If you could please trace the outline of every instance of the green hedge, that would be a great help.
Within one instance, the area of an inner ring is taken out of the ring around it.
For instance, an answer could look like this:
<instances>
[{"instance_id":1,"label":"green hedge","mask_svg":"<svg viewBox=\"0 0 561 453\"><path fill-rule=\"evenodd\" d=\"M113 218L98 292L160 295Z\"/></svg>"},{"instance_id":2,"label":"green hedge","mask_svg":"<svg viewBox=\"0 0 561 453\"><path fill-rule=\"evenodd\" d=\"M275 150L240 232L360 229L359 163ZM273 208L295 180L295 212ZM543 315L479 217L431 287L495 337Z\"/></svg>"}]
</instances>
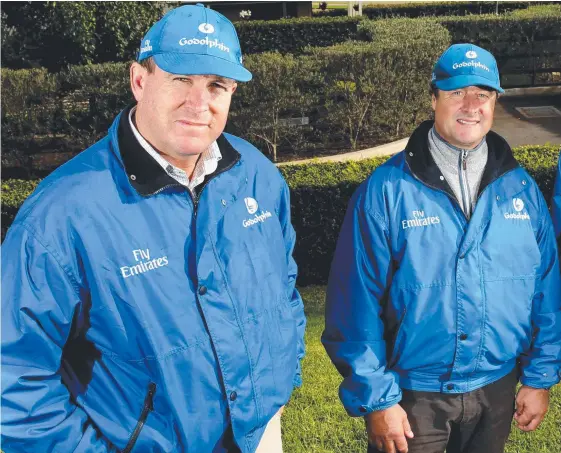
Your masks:
<instances>
[{"instance_id":1,"label":"green hedge","mask_svg":"<svg viewBox=\"0 0 561 453\"><path fill-rule=\"evenodd\" d=\"M504 87L520 85L522 79L547 83L555 82L553 73L540 73L540 67L561 67L561 4L532 7L506 16L481 16L410 19L404 18L372 21L351 19L356 28L353 32L361 41L350 41L329 46L304 47L298 55L268 52L250 55L246 58L247 66L255 75L253 82L241 85L234 98L227 130L250 140L272 157L278 156L280 160L334 153L350 149L372 146L406 136L418 122L431 116L427 87L431 69L439 54L452 42L473 41L493 51L499 62ZM128 62L98 65L72 66L56 75L42 70L2 70L2 139L4 168L20 167L22 177L37 177L50 168L41 168L31 157L34 153L51 151L77 153L102 136L117 112L132 100L128 80ZM292 33L290 27L305 26L311 19L271 22L268 30L306 37L306 33ZM290 127L283 119L307 117L310 124ZM258 21L240 24L249 32L259 34ZM337 25L337 18L318 21Z\"/></svg>"},{"instance_id":2,"label":"green hedge","mask_svg":"<svg viewBox=\"0 0 561 453\"><path fill-rule=\"evenodd\" d=\"M296 53L303 51L306 46L328 46L351 39L356 39L358 24L364 19L360 17L339 17L337 18L308 18L286 19L266 21L258 21L236 22L235 25L243 52L247 54L272 51Z\"/></svg>"},{"instance_id":3,"label":"green hedge","mask_svg":"<svg viewBox=\"0 0 561 453\"><path fill-rule=\"evenodd\" d=\"M125 61L134 57L138 49L140 41L152 24L162 17L167 9L181 4L181 2L148 1L144 2L108 2L102 1L80 2L38 2L3 2L2 7L2 67L16 68L45 67L52 71L58 71L68 65L106 62L111 61Z\"/></svg>"},{"instance_id":4,"label":"green hedge","mask_svg":"<svg viewBox=\"0 0 561 453\"><path fill-rule=\"evenodd\" d=\"M548 68L554 68L561 69L561 3L548 5L536 6L503 16L486 15L480 16L439 18L438 22L449 30L453 43L466 42L473 42L489 50L496 57L501 73L501 81L504 86L515 86L529 84L537 84L560 83L561 79L553 80L551 72L543 72Z\"/></svg>"},{"instance_id":5,"label":"green hedge","mask_svg":"<svg viewBox=\"0 0 561 453\"><path fill-rule=\"evenodd\" d=\"M297 233L297 245L295 249L295 258L299 266L299 283L304 285L314 283L325 283L337 239L348 201L359 184L378 166L384 162L387 158L376 158L359 161L282 166L280 170L291 188L292 221ZM548 145L546 146L525 146L514 149L515 156L536 180L548 203L552 193L559 150L559 146ZM2 183L2 228L4 233L24 199L34 190L38 181L7 180Z\"/></svg>"},{"instance_id":6,"label":"green hedge","mask_svg":"<svg viewBox=\"0 0 561 453\"><path fill-rule=\"evenodd\" d=\"M449 16L453 15L458 16L482 14L494 14L498 3L498 13L503 14L511 11L528 8L529 2L513 1L503 1L497 2L483 1L466 2L464 1L450 1L448 2L439 2L423 3L419 2L383 3L363 7L363 15L373 19L377 19L399 17L415 18L429 16ZM328 9L324 11L318 10L314 10L313 15L316 17L331 17L347 15L347 9Z\"/></svg>"},{"instance_id":7,"label":"green hedge","mask_svg":"<svg viewBox=\"0 0 561 453\"><path fill-rule=\"evenodd\" d=\"M376 41L340 44L329 47L307 47L302 55L271 53L248 55L245 64L254 74L254 81L240 85L234 98L227 130L255 142L260 149L275 151L286 158L296 155L311 157L318 150L332 149L337 150L383 143L400 137L410 132L414 124L430 116L431 112L427 90L432 64L451 41L444 27L432 24L430 30L421 22L412 24L418 29L426 28L425 37L389 22L380 22L377 26L383 37ZM17 80L20 76L29 80L28 71L2 70L2 87L12 87L11 97L2 100L2 133L5 168L7 158L24 150L28 154L45 150L77 152L102 136L117 112L132 100L128 83L128 65L124 63L71 67L55 76L54 84L41 94L39 84L35 93ZM279 120L304 116L309 118L308 126L286 126Z\"/></svg>"}]
</instances>

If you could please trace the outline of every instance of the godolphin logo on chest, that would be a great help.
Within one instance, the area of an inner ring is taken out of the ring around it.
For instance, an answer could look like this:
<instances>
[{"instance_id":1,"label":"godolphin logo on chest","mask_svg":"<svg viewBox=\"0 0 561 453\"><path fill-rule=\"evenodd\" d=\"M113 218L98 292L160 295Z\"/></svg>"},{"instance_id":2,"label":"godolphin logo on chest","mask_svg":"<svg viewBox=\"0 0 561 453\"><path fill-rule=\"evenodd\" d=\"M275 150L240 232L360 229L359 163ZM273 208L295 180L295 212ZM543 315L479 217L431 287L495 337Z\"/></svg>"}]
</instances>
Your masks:
<instances>
[{"instance_id":1,"label":"godolphin logo on chest","mask_svg":"<svg viewBox=\"0 0 561 453\"><path fill-rule=\"evenodd\" d=\"M123 278L127 278L141 274L162 267L167 266L169 263L167 256L164 256L152 259L149 249L139 249L131 251L136 262L130 266L119 267Z\"/></svg>"},{"instance_id":2,"label":"godolphin logo on chest","mask_svg":"<svg viewBox=\"0 0 561 453\"><path fill-rule=\"evenodd\" d=\"M512 203L513 208L517 212L513 213L507 213L509 212L504 213L504 218L510 220L530 220L530 216L527 212L523 212L525 205L522 199L518 198L513 198Z\"/></svg>"},{"instance_id":3,"label":"godolphin logo on chest","mask_svg":"<svg viewBox=\"0 0 561 453\"><path fill-rule=\"evenodd\" d=\"M245 202L246 208L249 214L255 214L253 218L246 219L242 221L243 228L247 228L258 223L264 222L273 215L267 210L263 210L258 214L256 213L259 208L258 203L255 199L247 196L244 200Z\"/></svg>"}]
</instances>

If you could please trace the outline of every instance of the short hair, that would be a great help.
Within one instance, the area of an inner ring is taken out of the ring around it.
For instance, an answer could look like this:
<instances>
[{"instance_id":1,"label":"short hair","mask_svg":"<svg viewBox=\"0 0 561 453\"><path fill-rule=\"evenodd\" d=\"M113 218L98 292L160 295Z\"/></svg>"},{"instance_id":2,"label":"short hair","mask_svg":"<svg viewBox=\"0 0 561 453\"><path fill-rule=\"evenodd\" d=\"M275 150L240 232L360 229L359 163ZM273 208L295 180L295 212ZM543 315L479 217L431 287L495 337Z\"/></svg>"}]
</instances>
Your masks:
<instances>
[{"instance_id":1,"label":"short hair","mask_svg":"<svg viewBox=\"0 0 561 453\"><path fill-rule=\"evenodd\" d=\"M438 98L439 92L440 90L431 82L429 85L429 93L432 97L433 94L436 98Z\"/></svg>"},{"instance_id":2,"label":"short hair","mask_svg":"<svg viewBox=\"0 0 561 453\"><path fill-rule=\"evenodd\" d=\"M156 65L154 61L152 56L149 57L140 61L139 64L149 72L147 73L152 73L155 71L155 67Z\"/></svg>"}]
</instances>

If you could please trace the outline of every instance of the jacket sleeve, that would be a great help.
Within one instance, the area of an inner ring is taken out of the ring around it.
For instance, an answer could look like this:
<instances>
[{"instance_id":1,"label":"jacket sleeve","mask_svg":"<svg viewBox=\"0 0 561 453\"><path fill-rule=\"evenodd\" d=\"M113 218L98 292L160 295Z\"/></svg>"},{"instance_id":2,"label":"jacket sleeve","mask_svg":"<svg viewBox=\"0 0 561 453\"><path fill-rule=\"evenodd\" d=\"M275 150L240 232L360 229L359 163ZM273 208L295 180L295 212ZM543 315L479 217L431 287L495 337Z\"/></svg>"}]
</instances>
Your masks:
<instances>
[{"instance_id":1,"label":"jacket sleeve","mask_svg":"<svg viewBox=\"0 0 561 453\"><path fill-rule=\"evenodd\" d=\"M288 268L288 280L287 293L291 303L294 318L296 322L298 338L297 352L298 362L293 383L295 387L300 387L302 384L301 362L305 355L305 344L304 339L306 323L303 301L296 287L297 271L297 265L293 257L293 252L296 239L295 231L291 223L290 204L290 192L285 182L279 210L279 217L281 222L286 251L286 255Z\"/></svg>"},{"instance_id":2,"label":"jacket sleeve","mask_svg":"<svg viewBox=\"0 0 561 453\"><path fill-rule=\"evenodd\" d=\"M392 270L388 227L385 216L365 206L367 184L363 184L352 198L346 214L338 241L328 283L327 294L325 328L322 338L323 345L334 364L343 377L339 392L341 401L350 416L363 416L370 412L390 407L401 401L401 392L396 374L386 368L386 343L384 339L384 324L381 317L383 300L391 284Z\"/></svg>"},{"instance_id":3,"label":"jacket sleeve","mask_svg":"<svg viewBox=\"0 0 561 453\"><path fill-rule=\"evenodd\" d=\"M1 366L2 370L1 409L2 413L1 434L3 450L7 452L71 452L84 451L97 453L115 451L108 442L101 438L84 410L73 403L68 390L62 382L59 372L63 347L69 334L73 319L80 306L80 290L75 280L61 264L55 252L39 240L22 224L12 226L2 247L2 306L1 310L2 344Z\"/></svg>"},{"instance_id":4,"label":"jacket sleeve","mask_svg":"<svg viewBox=\"0 0 561 453\"><path fill-rule=\"evenodd\" d=\"M532 328L533 338L530 350L521 356L521 382L525 385L537 388L548 388L559 382L561 367L561 279L557 246L553 227L545 201L540 194L541 212L541 222L537 238L541 256L541 262L532 307Z\"/></svg>"},{"instance_id":5,"label":"jacket sleeve","mask_svg":"<svg viewBox=\"0 0 561 453\"><path fill-rule=\"evenodd\" d=\"M552 213L553 221L555 232L558 242L561 238L561 152L560 154L557 169L557 173L556 177L554 190L552 202Z\"/></svg>"}]
</instances>

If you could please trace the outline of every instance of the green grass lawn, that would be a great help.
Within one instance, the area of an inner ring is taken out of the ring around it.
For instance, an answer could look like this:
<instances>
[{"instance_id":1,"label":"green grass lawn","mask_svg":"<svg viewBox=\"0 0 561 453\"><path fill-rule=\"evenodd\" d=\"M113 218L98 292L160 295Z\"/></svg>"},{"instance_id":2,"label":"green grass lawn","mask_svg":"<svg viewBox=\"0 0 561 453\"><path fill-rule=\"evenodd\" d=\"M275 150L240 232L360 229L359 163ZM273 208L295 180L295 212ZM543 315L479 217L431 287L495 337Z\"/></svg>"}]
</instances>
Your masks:
<instances>
[{"instance_id":1,"label":"green grass lawn","mask_svg":"<svg viewBox=\"0 0 561 453\"><path fill-rule=\"evenodd\" d=\"M331 363L319 341L324 324L323 310L325 293L325 287L307 287L300 290L305 303L308 325L306 335L307 355L303 363L304 386L295 392L283 415L283 439L285 453L366 453L366 437L362 418L352 418L347 416L338 398L338 388L341 378ZM506 450L507 453L561 453L561 386L557 385L552 391L550 408L546 418L536 432L524 433L513 426Z\"/></svg>"}]
</instances>

